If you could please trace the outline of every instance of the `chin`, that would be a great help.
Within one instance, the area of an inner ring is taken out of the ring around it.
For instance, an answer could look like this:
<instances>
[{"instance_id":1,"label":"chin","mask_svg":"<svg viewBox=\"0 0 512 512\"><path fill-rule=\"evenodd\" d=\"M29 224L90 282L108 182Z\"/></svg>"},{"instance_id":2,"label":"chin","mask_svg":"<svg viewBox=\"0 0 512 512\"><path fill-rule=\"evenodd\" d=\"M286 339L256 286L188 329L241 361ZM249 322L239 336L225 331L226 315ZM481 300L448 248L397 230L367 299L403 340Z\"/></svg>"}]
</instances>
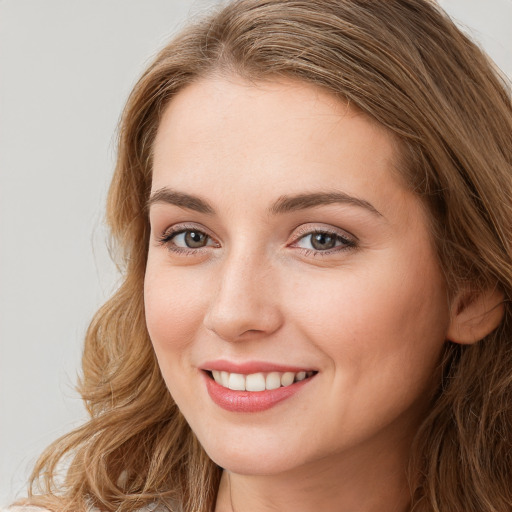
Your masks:
<instances>
[{"instance_id":1,"label":"chin","mask_svg":"<svg viewBox=\"0 0 512 512\"><path fill-rule=\"evenodd\" d=\"M260 454L252 456L251 454L229 454L223 453L218 455L216 453L213 457L208 454L216 464L232 473L243 475L260 476L270 476L285 473L295 468L295 465L290 464L290 461L285 461L281 456L268 458Z\"/></svg>"},{"instance_id":2,"label":"chin","mask_svg":"<svg viewBox=\"0 0 512 512\"><path fill-rule=\"evenodd\" d=\"M275 475L289 471L305 463L305 460L296 458L297 452L302 455L301 450L289 450L283 446L282 440L275 440L263 447L257 442L234 443L227 441L220 444L210 445L207 443L201 443L209 457L219 466L233 473L244 475L262 476L265 475ZM290 451L295 452L295 456L289 453Z\"/></svg>"}]
</instances>

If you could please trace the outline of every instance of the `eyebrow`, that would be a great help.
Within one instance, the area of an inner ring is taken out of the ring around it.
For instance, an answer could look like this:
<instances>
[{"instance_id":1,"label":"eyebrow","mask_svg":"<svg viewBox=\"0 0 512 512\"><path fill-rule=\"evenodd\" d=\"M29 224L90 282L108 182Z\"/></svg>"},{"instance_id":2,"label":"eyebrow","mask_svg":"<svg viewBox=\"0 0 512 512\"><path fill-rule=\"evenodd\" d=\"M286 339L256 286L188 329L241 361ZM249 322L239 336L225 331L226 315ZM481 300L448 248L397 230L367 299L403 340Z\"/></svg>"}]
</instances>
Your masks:
<instances>
[{"instance_id":1,"label":"eyebrow","mask_svg":"<svg viewBox=\"0 0 512 512\"><path fill-rule=\"evenodd\" d=\"M146 204L146 208L149 209L154 203L163 203L170 204L187 209L210 215L213 215L215 212L212 206L206 201L196 196L180 192L165 187L158 190L152 194Z\"/></svg>"},{"instance_id":2,"label":"eyebrow","mask_svg":"<svg viewBox=\"0 0 512 512\"><path fill-rule=\"evenodd\" d=\"M372 204L365 200L351 196L343 192L336 191L334 192L324 192L306 193L290 196L284 195L279 197L269 209L269 213L274 215L317 207L332 204L346 204L362 208L377 216L382 217L382 215ZM197 196L177 191L165 187L158 190L151 195L145 206L149 209L154 203L162 203L171 204L186 209L209 215L213 215L215 212L214 208L205 200Z\"/></svg>"},{"instance_id":3,"label":"eyebrow","mask_svg":"<svg viewBox=\"0 0 512 512\"><path fill-rule=\"evenodd\" d=\"M274 214L278 214L305 209L326 205L339 203L346 204L363 208L378 216L383 216L372 204L365 200L351 196L343 192L336 191L334 192L327 192L307 193L290 196L280 196L270 209L270 213Z\"/></svg>"}]
</instances>

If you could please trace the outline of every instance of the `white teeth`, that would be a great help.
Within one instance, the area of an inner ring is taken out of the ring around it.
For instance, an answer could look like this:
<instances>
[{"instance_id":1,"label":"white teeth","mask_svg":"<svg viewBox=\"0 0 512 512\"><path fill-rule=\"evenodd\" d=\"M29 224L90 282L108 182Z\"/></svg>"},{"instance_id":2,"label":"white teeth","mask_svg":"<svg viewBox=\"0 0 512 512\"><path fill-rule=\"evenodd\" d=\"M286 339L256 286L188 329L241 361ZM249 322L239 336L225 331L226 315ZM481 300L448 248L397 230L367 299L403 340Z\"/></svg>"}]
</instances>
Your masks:
<instances>
[{"instance_id":1,"label":"white teeth","mask_svg":"<svg viewBox=\"0 0 512 512\"><path fill-rule=\"evenodd\" d=\"M229 376L228 387L232 390L237 390L244 391L245 389L245 380L246 380L244 375L235 373L230 373Z\"/></svg>"},{"instance_id":2,"label":"white teeth","mask_svg":"<svg viewBox=\"0 0 512 512\"><path fill-rule=\"evenodd\" d=\"M241 391L249 391L254 392L277 389L282 386L285 387L313 376L314 372L309 371L291 372L270 372L267 374L261 372L247 375L235 373L231 373L224 371L212 370L211 372L214 380L221 385L232 390Z\"/></svg>"},{"instance_id":3,"label":"white teeth","mask_svg":"<svg viewBox=\"0 0 512 512\"><path fill-rule=\"evenodd\" d=\"M294 381L295 377L295 373L291 372L285 372L281 377L281 382L282 386L287 386L291 385Z\"/></svg>"},{"instance_id":4,"label":"white teeth","mask_svg":"<svg viewBox=\"0 0 512 512\"><path fill-rule=\"evenodd\" d=\"M280 387L281 385L281 375L277 372L272 372L267 375L266 380L266 389L269 390L276 389Z\"/></svg>"},{"instance_id":5,"label":"white teeth","mask_svg":"<svg viewBox=\"0 0 512 512\"><path fill-rule=\"evenodd\" d=\"M255 374L251 374L246 376L246 381L245 386L247 391L264 391L266 388L266 383L264 375L261 373L257 373Z\"/></svg>"}]
</instances>

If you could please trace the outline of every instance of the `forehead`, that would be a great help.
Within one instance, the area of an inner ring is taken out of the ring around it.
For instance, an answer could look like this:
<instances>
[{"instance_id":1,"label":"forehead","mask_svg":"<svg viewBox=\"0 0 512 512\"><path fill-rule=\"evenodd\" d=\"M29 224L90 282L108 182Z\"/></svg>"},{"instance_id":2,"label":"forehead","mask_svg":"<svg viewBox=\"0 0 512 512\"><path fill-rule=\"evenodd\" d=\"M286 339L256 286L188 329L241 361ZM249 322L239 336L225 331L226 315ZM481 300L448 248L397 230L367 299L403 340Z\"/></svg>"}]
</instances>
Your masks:
<instances>
[{"instance_id":1,"label":"forehead","mask_svg":"<svg viewBox=\"0 0 512 512\"><path fill-rule=\"evenodd\" d=\"M316 143L321 143L327 130L338 124L341 119L351 119L370 133L372 137L388 138L392 142L392 137L383 127L346 101L321 88L305 82L288 79L257 82L249 82L237 76L219 77L214 76L196 81L178 92L166 108L159 126L156 142L157 146L170 138L187 139L188 142L196 142L201 138L201 143L219 148L217 136L219 128L224 136L233 127L244 129L229 132L230 138L225 141L230 143L251 138L253 143L259 142L268 146L282 145L288 139L306 136ZM271 131L280 127L287 127L278 141Z\"/></svg>"},{"instance_id":2,"label":"forehead","mask_svg":"<svg viewBox=\"0 0 512 512\"><path fill-rule=\"evenodd\" d=\"M158 130L154 148L153 190L170 186L188 192L203 191L213 198L224 198L232 191L236 198L252 201L256 198L269 199L284 194L300 193L307 189L341 189L346 193L358 196L362 194L378 202L399 203L398 198L407 192L396 173L397 147L395 139L380 125L333 95L311 84L291 80L251 83L237 77L203 79L186 87L176 95L165 110Z\"/></svg>"}]
</instances>

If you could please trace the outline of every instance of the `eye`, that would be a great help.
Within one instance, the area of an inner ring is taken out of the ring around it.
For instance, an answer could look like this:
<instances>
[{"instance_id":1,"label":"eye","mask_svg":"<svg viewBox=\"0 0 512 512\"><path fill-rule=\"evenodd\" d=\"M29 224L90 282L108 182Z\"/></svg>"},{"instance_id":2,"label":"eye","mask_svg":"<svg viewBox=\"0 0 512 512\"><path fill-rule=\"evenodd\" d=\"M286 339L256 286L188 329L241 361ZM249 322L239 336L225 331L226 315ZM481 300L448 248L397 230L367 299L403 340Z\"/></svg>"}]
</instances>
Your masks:
<instances>
[{"instance_id":1,"label":"eye","mask_svg":"<svg viewBox=\"0 0 512 512\"><path fill-rule=\"evenodd\" d=\"M356 241L353 239L339 233L333 232L326 230L313 230L309 229L306 233L298 238L292 245L293 246L309 251L324 253L327 253L333 251L335 252L348 249L356 246Z\"/></svg>"},{"instance_id":2,"label":"eye","mask_svg":"<svg viewBox=\"0 0 512 512\"><path fill-rule=\"evenodd\" d=\"M194 249L203 247L208 244L209 237L204 233L200 231L196 230L188 230L176 233L170 238L177 247L190 248Z\"/></svg>"},{"instance_id":3,"label":"eye","mask_svg":"<svg viewBox=\"0 0 512 512\"><path fill-rule=\"evenodd\" d=\"M319 232L319 233L310 234L302 238L309 241L307 242L316 250L326 250L331 249L335 247L337 242L336 237L330 234L326 233Z\"/></svg>"},{"instance_id":4,"label":"eye","mask_svg":"<svg viewBox=\"0 0 512 512\"><path fill-rule=\"evenodd\" d=\"M218 247L218 244L207 234L205 232L193 227L189 228L181 226L177 226L166 230L158 240L159 244L165 246L170 250L178 253L183 252L199 250L206 247Z\"/></svg>"}]
</instances>

